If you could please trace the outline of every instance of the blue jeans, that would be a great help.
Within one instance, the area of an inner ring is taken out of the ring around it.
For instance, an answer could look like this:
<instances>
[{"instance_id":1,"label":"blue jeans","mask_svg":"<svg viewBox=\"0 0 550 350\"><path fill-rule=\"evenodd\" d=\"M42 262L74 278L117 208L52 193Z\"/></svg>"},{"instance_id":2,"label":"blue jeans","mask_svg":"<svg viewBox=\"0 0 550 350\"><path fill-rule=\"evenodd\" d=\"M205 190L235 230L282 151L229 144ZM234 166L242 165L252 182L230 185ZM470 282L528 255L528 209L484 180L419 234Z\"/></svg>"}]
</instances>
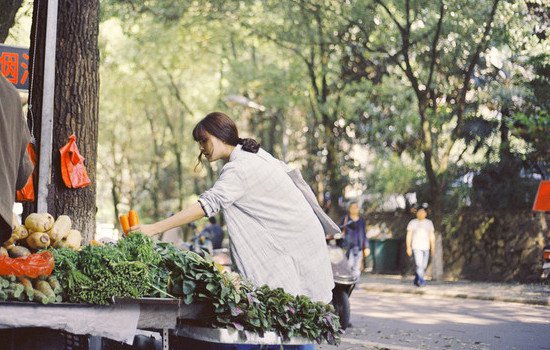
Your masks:
<instances>
[{"instance_id":1,"label":"blue jeans","mask_svg":"<svg viewBox=\"0 0 550 350\"><path fill-rule=\"evenodd\" d=\"M347 254L348 260L348 265L351 270L353 278L358 278L360 277L361 269L361 265L363 257L363 253L360 247L353 247L348 250Z\"/></svg>"},{"instance_id":2,"label":"blue jeans","mask_svg":"<svg viewBox=\"0 0 550 350\"><path fill-rule=\"evenodd\" d=\"M428 264L429 258L429 250L425 250L413 249L413 254L415 265L415 277L414 284L419 286L425 284L424 275Z\"/></svg>"}]
</instances>

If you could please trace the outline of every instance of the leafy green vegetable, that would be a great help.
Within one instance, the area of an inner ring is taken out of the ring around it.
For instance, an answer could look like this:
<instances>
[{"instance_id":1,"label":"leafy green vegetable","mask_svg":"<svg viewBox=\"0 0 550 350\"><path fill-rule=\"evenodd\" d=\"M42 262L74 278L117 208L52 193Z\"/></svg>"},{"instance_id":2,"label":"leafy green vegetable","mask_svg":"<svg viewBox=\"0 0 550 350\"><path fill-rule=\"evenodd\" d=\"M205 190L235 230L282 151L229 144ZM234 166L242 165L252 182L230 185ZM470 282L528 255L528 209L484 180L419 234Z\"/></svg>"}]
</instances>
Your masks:
<instances>
[{"instance_id":1,"label":"leafy green vegetable","mask_svg":"<svg viewBox=\"0 0 550 350\"><path fill-rule=\"evenodd\" d=\"M331 306L323 303L311 301L308 297L290 295L280 288L272 289L265 285L258 288L235 273L221 272L209 255L204 258L193 252L179 250L169 243L159 243L140 233L133 233L118 242L102 246L87 246L77 253L66 248L53 250L56 266L54 272L66 293L65 299L72 302L82 302L96 304L106 304L111 302L113 297L126 297L139 298L145 296L172 296L180 298L187 304L202 302L210 305L212 317L200 320L201 325L215 327L229 327L256 332L261 335L268 331L274 331L286 340L296 335L320 342L324 340L331 344L339 343L340 327L339 320Z\"/></svg>"}]
</instances>

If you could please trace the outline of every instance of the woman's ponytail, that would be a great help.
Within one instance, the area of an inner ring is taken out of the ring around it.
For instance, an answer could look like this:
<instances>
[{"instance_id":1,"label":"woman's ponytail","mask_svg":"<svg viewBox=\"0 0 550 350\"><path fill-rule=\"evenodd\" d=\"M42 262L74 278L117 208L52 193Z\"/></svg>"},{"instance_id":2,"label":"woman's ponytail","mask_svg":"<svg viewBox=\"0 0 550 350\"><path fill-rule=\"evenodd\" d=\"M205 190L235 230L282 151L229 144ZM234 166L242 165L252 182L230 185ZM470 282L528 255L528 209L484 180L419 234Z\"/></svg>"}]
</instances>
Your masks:
<instances>
[{"instance_id":1,"label":"woman's ponytail","mask_svg":"<svg viewBox=\"0 0 550 350\"><path fill-rule=\"evenodd\" d=\"M257 153L260 147L260 144L255 140L251 138L244 138L246 139L239 138L238 140L238 144L241 144L243 150L252 153Z\"/></svg>"}]
</instances>

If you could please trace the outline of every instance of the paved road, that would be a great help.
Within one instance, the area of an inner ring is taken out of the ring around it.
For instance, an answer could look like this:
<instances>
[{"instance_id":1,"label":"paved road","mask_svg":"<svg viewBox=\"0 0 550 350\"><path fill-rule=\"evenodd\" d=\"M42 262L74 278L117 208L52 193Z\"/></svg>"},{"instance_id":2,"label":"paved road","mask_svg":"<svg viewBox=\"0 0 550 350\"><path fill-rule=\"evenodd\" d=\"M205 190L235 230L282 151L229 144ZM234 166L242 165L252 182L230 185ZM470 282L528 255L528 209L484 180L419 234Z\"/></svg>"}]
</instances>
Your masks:
<instances>
[{"instance_id":1,"label":"paved road","mask_svg":"<svg viewBox=\"0 0 550 350\"><path fill-rule=\"evenodd\" d=\"M342 337L342 342L339 347L322 345L317 348L323 350L374 349L378 350L449 349L533 349L537 350L550 349L550 307L490 301L401 294L365 292L360 287L354 291L351 299L352 315L352 326Z\"/></svg>"}]
</instances>

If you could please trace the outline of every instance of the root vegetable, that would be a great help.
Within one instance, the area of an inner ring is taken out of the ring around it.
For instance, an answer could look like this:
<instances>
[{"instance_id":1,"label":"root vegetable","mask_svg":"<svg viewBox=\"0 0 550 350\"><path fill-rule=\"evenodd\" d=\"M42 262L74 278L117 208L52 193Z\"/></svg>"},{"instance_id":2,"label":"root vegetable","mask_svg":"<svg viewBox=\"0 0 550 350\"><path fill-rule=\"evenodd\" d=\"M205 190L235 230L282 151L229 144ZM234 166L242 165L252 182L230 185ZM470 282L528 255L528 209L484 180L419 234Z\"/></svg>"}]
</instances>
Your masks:
<instances>
[{"instance_id":1,"label":"root vegetable","mask_svg":"<svg viewBox=\"0 0 550 350\"><path fill-rule=\"evenodd\" d=\"M14 244L19 240L21 240L27 238L29 234L29 232L25 226L23 225L19 225L17 226L16 226L12 233L10 238L5 242L4 243L4 247L8 247L13 245Z\"/></svg>"},{"instance_id":2,"label":"root vegetable","mask_svg":"<svg viewBox=\"0 0 550 350\"><path fill-rule=\"evenodd\" d=\"M9 256L7 249L3 247L0 247L0 256Z\"/></svg>"},{"instance_id":3,"label":"root vegetable","mask_svg":"<svg viewBox=\"0 0 550 350\"><path fill-rule=\"evenodd\" d=\"M18 279L23 286L24 286L25 292L26 293L29 300L29 301L33 301L34 297L34 289L31 282L28 278L21 276L22 277L18 277Z\"/></svg>"},{"instance_id":4,"label":"root vegetable","mask_svg":"<svg viewBox=\"0 0 550 350\"><path fill-rule=\"evenodd\" d=\"M43 304L48 304L49 300L50 301L48 297L43 293L39 290L35 289L34 292L34 296L35 300L36 300L42 303Z\"/></svg>"},{"instance_id":5,"label":"root vegetable","mask_svg":"<svg viewBox=\"0 0 550 350\"><path fill-rule=\"evenodd\" d=\"M45 295L48 299L51 302L55 302L56 298L56 296L50 285L47 281L37 281L35 287L35 289L39 291Z\"/></svg>"},{"instance_id":6,"label":"root vegetable","mask_svg":"<svg viewBox=\"0 0 550 350\"><path fill-rule=\"evenodd\" d=\"M31 253L26 247L12 245L8 249L9 256L12 258L26 257L32 254Z\"/></svg>"},{"instance_id":7,"label":"root vegetable","mask_svg":"<svg viewBox=\"0 0 550 350\"><path fill-rule=\"evenodd\" d=\"M45 213L37 214L39 213L31 213L25 220L25 227L31 232L45 232L51 229L55 221L52 215Z\"/></svg>"},{"instance_id":8,"label":"root vegetable","mask_svg":"<svg viewBox=\"0 0 550 350\"><path fill-rule=\"evenodd\" d=\"M120 221L121 226L123 230L124 235L128 234L130 227L129 219L128 215L120 215L119 219Z\"/></svg>"},{"instance_id":9,"label":"root vegetable","mask_svg":"<svg viewBox=\"0 0 550 350\"><path fill-rule=\"evenodd\" d=\"M48 233L52 241L57 241L62 239L66 237L68 233L71 228L72 223L70 218L66 215L60 215L57 219Z\"/></svg>"},{"instance_id":10,"label":"root vegetable","mask_svg":"<svg viewBox=\"0 0 550 350\"><path fill-rule=\"evenodd\" d=\"M94 240L89 241L89 245L94 246L103 246L104 244L100 241L94 239Z\"/></svg>"},{"instance_id":11,"label":"root vegetable","mask_svg":"<svg viewBox=\"0 0 550 350\"><path fill-rule=\"evenodd\" d=\"M24 300L24 296L22 294L24 290L25 289L23 285L19 283L13 283L12 285L11 283L9 288L5 290L8 296L8 298L20 300Z\"/></svg>"},{"instance_id":12,"label":"root vegetable","mask_svg":"<svg viewBox=\"0 0 550 350\"><path fill-rule=\"evenodd\" d=\"M130 210L128 215L129 221L129 226L131 227L135 226L139 224L139 220L137 212L134 210Z\"/></svg>"},{"instance_id":13,"label":"root vegetable","mask_svg":"<svg viewBox=\"0 0 550 350\"><path fill-rule=\"evenodd\" d=\"M29 247L33 249L42 249L47 248L50 244L50 238L47 233L41 232L34 232L27 238L26 242Z\"/></svg>"},{"instance_id":14,"label":"root vegetable","mask_svg":"<svg viewBox=\"0 0 550 350\"><path fill-rule=\"evenodd\" d=\"M81 246L82 238L82 237L81 233L77 230L71 229L66 237L63 239L54 243L54 247L57 248L62 248L64 247L69 248L75 250L79 250Z\"/></svg>"},{"instance_id":15,"label":"root vegetable","mask_svg":"<svg viewBox=\"0 0 550 350\"><path fill-rule=\"evenodd\" d=\"M61 293L63 289L61 286L61 285L55 276L50 276L47 280L51 287L54 293L57 294Z\"/></svg>"}]
</instances>

